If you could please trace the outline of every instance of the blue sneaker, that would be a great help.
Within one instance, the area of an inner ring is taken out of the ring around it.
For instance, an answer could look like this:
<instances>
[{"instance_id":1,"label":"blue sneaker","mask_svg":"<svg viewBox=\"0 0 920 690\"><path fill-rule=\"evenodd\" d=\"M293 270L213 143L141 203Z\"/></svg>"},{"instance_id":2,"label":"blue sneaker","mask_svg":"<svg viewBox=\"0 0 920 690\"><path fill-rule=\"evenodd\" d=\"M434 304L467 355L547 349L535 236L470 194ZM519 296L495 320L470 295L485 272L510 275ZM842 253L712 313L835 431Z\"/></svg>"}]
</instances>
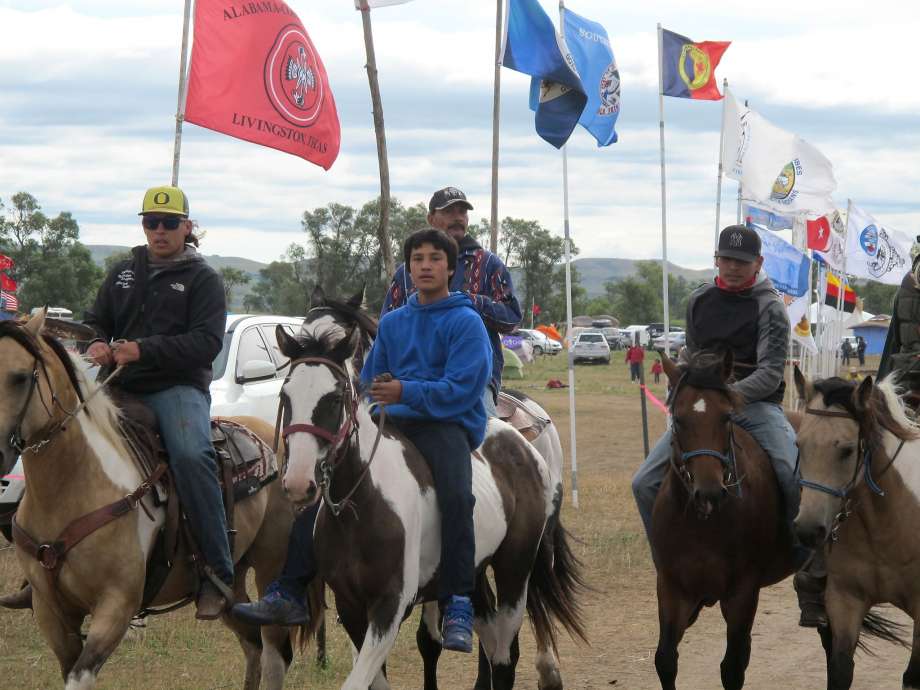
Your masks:
<instances>
[{"instance_id":1,"label":"blue sneaker","mask_svg":"<svg viewBox=\"0 0 920 690\"><path fill-rule=\"evenodd\" d=\"M310 619L306 608L303 603L288 593L275 582L268 587L265 595L258 601L250 603L243 603L234 605L231 612L233 617L243 622L255 625L268 625L291 626L306 625Z\"/></svg>"},{"instance_id":2,"label":"blue sneaker","mask_svg":"<svg viewBox=\"0 0 920 690\"><path fill-rule=\"evenodd\" d=\"M442 645L443 649L468 653L472 653L473 610L470 597L453 595L448 600L443 612L442 631Z\"/></svg>"}]
</instances>

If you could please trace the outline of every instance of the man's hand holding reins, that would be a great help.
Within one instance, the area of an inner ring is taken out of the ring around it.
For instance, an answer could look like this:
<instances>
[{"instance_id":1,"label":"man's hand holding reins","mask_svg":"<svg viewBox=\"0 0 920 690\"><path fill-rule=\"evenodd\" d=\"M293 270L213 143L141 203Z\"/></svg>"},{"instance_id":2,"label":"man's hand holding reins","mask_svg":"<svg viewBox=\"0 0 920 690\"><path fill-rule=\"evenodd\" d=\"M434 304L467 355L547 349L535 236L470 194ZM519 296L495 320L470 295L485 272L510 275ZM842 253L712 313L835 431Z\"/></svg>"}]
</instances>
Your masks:
<instances>
[{"instance_id":1,"label":"man's hand holding reins","mask_svg":"<svg viewBox=\"0 0 920 690\"><path fill-rule=\"evenodd\" d=\"M102 341L97 341L90 345L86 352L87 357L100 366L106 366L111 365L114 361L113 350L108 344Z\"/></svg>"},{"instance_id":2,"label":"man's hand holding reins","mask_svg":"<svg viewBox=\"0 0 920 690\"><path fill-rule=\"evenodd\" d=\"M140 353L139 344L135 341L116 341L113 345L113 353L114 362L118 365L123 365L140 360Z\"/></svg>"}]
</instances>

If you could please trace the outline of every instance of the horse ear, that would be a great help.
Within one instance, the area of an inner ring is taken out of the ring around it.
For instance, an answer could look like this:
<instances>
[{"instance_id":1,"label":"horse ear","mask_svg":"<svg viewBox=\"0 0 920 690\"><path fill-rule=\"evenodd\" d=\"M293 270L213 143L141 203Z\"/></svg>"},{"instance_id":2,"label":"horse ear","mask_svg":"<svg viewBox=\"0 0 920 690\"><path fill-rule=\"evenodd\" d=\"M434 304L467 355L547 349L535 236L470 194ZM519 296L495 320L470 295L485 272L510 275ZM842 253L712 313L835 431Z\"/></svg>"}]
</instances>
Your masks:
<instances>
[{"instance_id":1,"label":"horse ear","mask_svg":"<svg viewBox=\"0 0 920 690\"><path fill-rule=\"evenodd\" d=\"M680 369L668 355L663 351L659 352L664 372L668 378L670 383L672 386L676 385L682 373Z\"/></svg>"},{"instance_id":2,"label":"horse ear","mask_svg":"<svg viewBox=\"0 0 920 690\"><path fill-rule=\"evenodd\" d=\"M300 352L300 346L296 339L288 333L289 332L280 324L276 326L275 332L279 348L284 355L290 359L296 359Z\"/></svg>"},{"instance_id":3,"label":"horse ear","mask_svg":"<svg viewBox=\"0 0 920 690\"><path fill-rule=\"evenodd\" d=\"M803 403L807 404L810 399L814 396L814 388L811 382L804 375L796 364L794 367L794 379L797 391L800 399Z\"/></svg>"},{"instance_id":4,"label":"horse ear","mask_svg":"<svg viewBox=\"0 0 920 690\"><path fill-rule=\"evenodd\" d=\"M362 284L360 290L347 300L347 305L359 310L364 301L366 289L366 284Z\"/></svg>"},{"instance_id":5,"label":"horse ear","mask_svg":"<svg viewBox=\"0 0 920 690\"><path fill-rule=\"evenodd\" d=\"M853 403L857 410L862 411L868 408L873 389L873 381L871 376L866 376L853 393Z\"/></svg>"},{"instance_id":6,"label":"horse ear","mask_svg":"<svg viewBox=\"0 0 920 690\"><path fill-rule=\"evenodd\" d=\"M727 349L723 356L722 375L723 381L728 382L731 378L733 373L734 357L731 350Z\"/></svg>"},{"instance_id":7,"label":"horse ear","mask_svg":"<svg viewBox=\"0 0 920 690\"><path fill-rule=\"evenodd\" d=\"M326 297L323 289L318 283L314 288L311 294L310 303L310 308L316 308L325 306L326 302Z\"/></svg>"},{"instance_id":8,"label":"horse ear","mask_svg":"<svg viewBox=\"0 0 920 690\"><path fill-rule=\"evenodd\" d=\"M24 327L35 337L38 337L44 326L47 309L47 305L46 305L27 321Z\"/></svg>"}]
</instances>

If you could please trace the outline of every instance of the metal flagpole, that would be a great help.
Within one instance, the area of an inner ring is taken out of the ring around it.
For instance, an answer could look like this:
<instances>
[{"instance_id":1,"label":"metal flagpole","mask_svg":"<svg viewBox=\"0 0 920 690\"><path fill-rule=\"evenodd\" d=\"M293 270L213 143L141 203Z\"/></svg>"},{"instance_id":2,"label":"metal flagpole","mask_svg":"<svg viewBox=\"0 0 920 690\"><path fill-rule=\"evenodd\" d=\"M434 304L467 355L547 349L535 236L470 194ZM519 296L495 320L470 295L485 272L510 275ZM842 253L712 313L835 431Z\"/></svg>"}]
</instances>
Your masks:
<instances>
[{"instance_id":1,"label":"metal flagpole","mask_svg":"<svg viewBox=\"0 0 920 690\"><path fill-rule=\"evenodd\" d=\"M659 75L659 115L661 183L662 231L662 265L663 305L664 351L669 353L669 306L668 285L669 281L667 257L667 228L666 195L665 150L664 136L663 61L663 42L662 25L657 23L658 41Z\"/></svg>"},{"instance_id":2,"label":"metal flagpole","mask_svg":"<svg viewBox=\"0 0 920 690\"><path fill-rule=\"evenodd\" d=\"M570 424L572 503L575 508L579 507L577 474L576 429L575 381L573 344L571 340L573 327L572 314L571 263L571 246L569 204L568 181L567 147L565 144L562 148L563 168L564 239L565 254L566 317L567 321L566 338L567 342ZM560 11L561 33L564 37L564 2L560 0L559 5Z\"/></svg>"},{"instance_id":3,"label":"metal flagpole","mask_svg":"<svg viewBox=\"0 0 920 690\"><path fill-rule=\"evenodd\" d=\"M366 0L361 0L361 12L366 53L366 65L372 102L373 117L376 137L380 183L380 212L377 235L386 279L394 274L395 268L388 230L390 203L390 184L386 141L382 102L379 86L371 22L370 9Z\"/></svg>"},{"instance_id":4,"label":"metal flagpole","mask_svg":"<svg viewBox=\"0 0 920 690\"><path fill-rule=\"evenodd\" d=\"M723 79L723 98L722 121L720 129L719 163L718 162L717 194L714 247L718 250L718 240L720 232L720 222L721 200L723 172L723 159L724 145L726 100L725 95L727 89L728 83L727 79Z\"/></svg>"},{"instance_id":5,"label":"metal flagpole","mask_svg":"<svg viewBox=\"0 0 920 690\"><path fill-rule=\"evenodd\" d=\"M739 179L738 186L737 200L736 219L736 224L742 224L742 208L743 186L741 181ZM745 109L749 107L749 103L747 99L744 100Z\"/></svg>"},{"instance_id":6,"label":"metal flagpole","mask_svg":"<svg viewBox=\"0 0 920 690\"><path fill-rule=\"evenodd\" d=\"M179 79L173 161L171 183L174 187L178 185L178 179L182 133L182 125L184 118L187 90L187 61L189 29L193 0L185 0L179 75Z\"/></svg>"},{"instance_id":7,"label":"metal flagpole","mask_svg":"<svg viewBox=\"0 0 920 690\"><path fill-rule=\"evenodd\" d=\"M502 7L504 0L496 0L496 35L494 80L493 113L492 167L491 188L491 207L490 226L491 232L490 249L493 253L497 253L498 231L498 167L499 145L500 109L500 86L503 33L502 28Z\"/></svg>"}]
</instances>

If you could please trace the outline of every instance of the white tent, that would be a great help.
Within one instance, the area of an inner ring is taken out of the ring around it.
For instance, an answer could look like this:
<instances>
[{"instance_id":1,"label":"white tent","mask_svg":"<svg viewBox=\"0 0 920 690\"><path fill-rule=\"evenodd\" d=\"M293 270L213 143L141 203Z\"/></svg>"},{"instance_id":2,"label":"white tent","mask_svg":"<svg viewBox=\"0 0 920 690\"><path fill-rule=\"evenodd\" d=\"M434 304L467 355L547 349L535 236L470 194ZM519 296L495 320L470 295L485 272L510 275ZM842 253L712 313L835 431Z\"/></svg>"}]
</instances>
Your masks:
<instances>
[{"instance_id":1,"label":"white tent","mask_svg":"<svg viewBox=\"0 0 920 690\"><path fill-rule=\"evenodd\" d=\"M811 304L809 312L809 319L812 324L816 324L818 320L819 306L821 318L824 323L834 322L838 318L836 309L825 304L819 305L817 301ZM844 315L844 329L849 329L865 321L874 317L876 315L863 311L857 310L852 313Z\"/></svg>"}]
</instances>

